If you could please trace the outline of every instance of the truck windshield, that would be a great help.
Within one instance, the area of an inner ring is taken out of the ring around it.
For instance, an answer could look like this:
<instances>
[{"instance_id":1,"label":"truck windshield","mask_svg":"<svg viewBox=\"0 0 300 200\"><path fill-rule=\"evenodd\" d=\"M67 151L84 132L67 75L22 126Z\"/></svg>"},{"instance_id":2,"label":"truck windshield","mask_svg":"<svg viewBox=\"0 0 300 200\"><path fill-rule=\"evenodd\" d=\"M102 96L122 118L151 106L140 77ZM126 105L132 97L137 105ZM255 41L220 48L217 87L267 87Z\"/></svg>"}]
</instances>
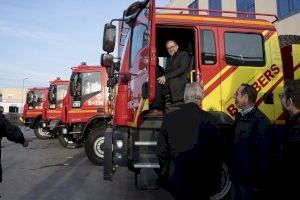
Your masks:
<instances>
[{"instance_id":1,"label":"truck windshield","mask_svg":"<svg viewBox=\"0 0 300 200\"><path fill-rule=\"evenodd\" d=\"M44 99L44 93L41 91L29 91L27 94L27 103L32 105L38 103L42 102Z\"/></svg>"},{"instance_id":2,"label":"truck windshield","mask_svg":"<svg viewBox=\"0 0 300 200\"><path fill-rule=\"evenodd\" d=\"M56 99L56 86L55 85L51 85L49 88L49 95L48 96L49 102L54 103L55 103Z\"/></svg>"},{"instance_id":3,"label":"truck windshield","mask_svg":"<svg viewBox=\"0 0 300 200\"><path fill-rule=\"evenodd\" d=\"M85 96L96 92L100 92L101 90L101 73L99 72L89 72L87 73L82 73L82 96Z\"/></svg>"},{"instance_id":4,"label":"truck windshield","mask_svg":"<svg viewBox=\"0 0 300 200\"><path fill-rule=\"evenodd\" d=\"M58 85L57 88L57 96L56 94L57 98L56 101L60 101L64 99L63 98L66 96L68 85Z\"/></svg>"}]
</instances>

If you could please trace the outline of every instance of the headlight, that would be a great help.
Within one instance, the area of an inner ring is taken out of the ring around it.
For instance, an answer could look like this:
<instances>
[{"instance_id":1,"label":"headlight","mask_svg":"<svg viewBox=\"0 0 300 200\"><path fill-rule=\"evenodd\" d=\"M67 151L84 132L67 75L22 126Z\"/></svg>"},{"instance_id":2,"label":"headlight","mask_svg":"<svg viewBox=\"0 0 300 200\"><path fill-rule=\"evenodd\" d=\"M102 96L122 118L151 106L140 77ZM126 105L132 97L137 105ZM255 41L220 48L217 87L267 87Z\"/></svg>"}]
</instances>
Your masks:
<instances>
[{"instance_id":1,"label":"headlight","mask_svg":"<svg viewBox=\"0 0 300 200\"><path fill-rule=\"evenodd\" d=\"M42 123L42 127L45 128L46 127L46 123L44 123L46 122Z\"/></svg>"},{"instance_id":2,"label":"headlight","mask_svg":"<svg viewBox=\"0 0 300 200\"><path fill-rule=\"evenodd\" d=\"M116 144L119 149L122 149L123 145L123 141L121 140L117 140Z\"/></svg>"},{"instance_id":3,"label":"headlight","mask_svg":"<svg viewBox=\"0 0 300 200\"><path fill-rule=\"evenodd\" d=\"M68 132L67 128L63 128L62 131L63 134L67 134Z\"/></svg>"}]
</instances>

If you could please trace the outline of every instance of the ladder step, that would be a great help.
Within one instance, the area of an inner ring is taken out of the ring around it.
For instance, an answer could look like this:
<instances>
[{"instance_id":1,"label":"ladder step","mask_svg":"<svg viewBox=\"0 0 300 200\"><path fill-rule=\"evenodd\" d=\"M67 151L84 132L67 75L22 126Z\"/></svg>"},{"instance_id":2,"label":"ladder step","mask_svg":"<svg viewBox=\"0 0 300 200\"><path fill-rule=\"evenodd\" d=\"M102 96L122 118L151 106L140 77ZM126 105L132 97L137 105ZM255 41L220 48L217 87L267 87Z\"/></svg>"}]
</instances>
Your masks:
<instances>
[{"instance_id":1,"label":"ladder step","mask_svg":"<svg viewBox=\"0 0 300 200\"><path fill-rule=\"evenodd\" d=\"M160 168L160 167L159 163L136 163L135 165L134 163L134 168Z\"/></svg>"},{"instance_id":2,"label":"ladder step","mask_svg":"<svg viewBox=\"0 0 300 200\"><path fill-rule=\"evenodd\" d=\"M78 131L73 131L75 132L69 132L69 134L80 134L82 132Z\"/></svg>"},{"instance_id":3,"label":"ladder step","mask_svg":"<svg viewBox=\"0 0 300 200\"><path fill-rule=\"evenodd\" d=\"M157 141L135 141L134 144L136 146L157 146Z\"/></svg>"}]
</instances>

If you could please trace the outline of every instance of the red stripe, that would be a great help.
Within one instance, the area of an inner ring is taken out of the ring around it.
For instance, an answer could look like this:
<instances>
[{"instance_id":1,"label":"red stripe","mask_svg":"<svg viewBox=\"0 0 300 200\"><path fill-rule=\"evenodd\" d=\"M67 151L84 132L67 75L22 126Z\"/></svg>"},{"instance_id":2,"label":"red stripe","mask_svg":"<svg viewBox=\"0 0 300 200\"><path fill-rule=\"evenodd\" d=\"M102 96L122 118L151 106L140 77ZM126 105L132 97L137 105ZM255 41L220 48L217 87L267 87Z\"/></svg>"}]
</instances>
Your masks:
<instances>
[{"instance_id":1,"label":"red stripe","mask_svg":"<svg viewBox=\"0 0 300 200\"><path fill-rule=\"evenodd\" d=\"M265 42L276 32L274 31L269 31L264 37L264 42Z\"/></svg>"},{"instance_id":2,"label":"red stripe","mask_svg":"<svg viewBox=\"0 0 300 200\"><path fill-rule=\"evenodd\" d=\"M273 92L273 91L283 80L283 76L267 91L268 92ZM263 95L262 98L261 96L259 100L257 100L256 105L259 106L263 101Z\"/></svg>"},{"instance_id":3,"label":"red stripe","mask_svg":"<svg viewBox=\"0 0 300 200\"><path fill-rule=\"evenodd\" d=\"M299 68L300 68L300 63L294 67L294 72Z\"/></svg>"},{"instance_id":4,"label":"red stripe","mask_svg":"<svg viewBox=\"0 0 300 200\"><path fill-rule=\"evenodd\" d=\"M282 112L281 115L276 119L279 120L285 120L288 116L287 112Z\"/></svg>"},{"instance_id":5,"label":"red stripe","mask_svg":"<svg viewBox=\"0 0 300 200\"><path fill-rule=\"evenodd\" d=\"M235 67L231 66L221 77L205 90L205 95L207 95L211 93L216 87L220 85L220 82L224 81L224 80L232 74L237 68L238 67Z\"/></svg>"},{"instance_id":6,"label":"red stripe","mask_svg":"<svg viewBox=\"0 0 300 200\"><path fill-rule=\"evenodd\" d=\"M233 73L237 68L235 65L234 67L232 67L228 70L220 77L210 86L205 90L205 94L206 96L212 92L219 84L220 86L220 82L224 81L227 77ZM265 42L276 32L274 31L269 31L264 37L264 42ZM220 70L220 71L216 70L216 74L215 74L212 76L212 74L209 74L210 77L213 77L217 75L218 73L226 67L226 65L224 65ZM204 84L206 84L206 81L204 81ZM208 79L210 80L212 78ZM204 76L203 78L205 78Z\"/></svg>"}]
</instances>

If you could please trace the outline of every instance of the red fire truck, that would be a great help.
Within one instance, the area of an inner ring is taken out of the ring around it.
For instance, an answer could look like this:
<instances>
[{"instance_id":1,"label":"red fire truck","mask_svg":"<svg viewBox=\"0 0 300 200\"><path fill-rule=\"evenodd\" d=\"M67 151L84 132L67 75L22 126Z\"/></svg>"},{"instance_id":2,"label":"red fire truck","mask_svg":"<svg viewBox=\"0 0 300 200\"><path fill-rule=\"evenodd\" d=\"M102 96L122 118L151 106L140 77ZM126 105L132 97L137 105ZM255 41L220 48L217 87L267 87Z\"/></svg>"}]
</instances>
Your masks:
<instances>
[{"instance_id":1,"label":"red fire truck","mask_svg":"<svg viewBox=\"0 0 300 200\"><path fill-rule=\"evenodd\" d=\"M48 88L46 87L37 87L29 89L28 94L27 92L26 102L24 106L22 120L25 126L27 126L33 129L37 126L38 122L42 119L42 114L44 102L48 94Z\"/></svg>"},{"instance_id":2,"label":"red fire truck","mask_svg":"<svg viewBox=\"0 0 300 200\"><path fill-rule=\"evenodd\" d=\"M203 101L203 109L217 116L220 129L225 138L231 138L233 121L234 116L238 110L234 104L234 93L243 82L253 85L258 92L257 106L270 118L275 127L282 125L283 121L283 113L278 95L283 89L284 78L282 61L277 30L273 23L262 19L243 18L220 16L241 14L272 18L274 21L278 20L275 15L256 13L206 10L183 8L171 8L155 7L155 0L147 0L134 3L125 10L121 19L114 19L109 23L105 25L103 39L103 50L108 53L101 56L101 64L116 73L118 82L113 81L111 87L115 87L113 126L107 128L105 135L104 179L111 180L117 166L126 166L136 174L136 186L140 188L137 177L141 174L141 169L160 168L156 155L157 136L162 122L162 117L158 116L154 117L147 114L155 97L155 90L157 57L161 66L165 68L168 54L165 48L165 42L170 39L177 41L181 50L188 52L191 56L191 65L189 69L189 82L195 81L203 83L205 92L205 97ZM227 174L227 168L224 163L223 179L221 189L214 199L222 199L229 190L230 184ZM119 58L115 59L110 53L114 51L116 32L116 28L113 24L114 20L120 22L120 35L118 46ZM120 60L119 72L115 70L116 65L113 60ZM164 109L167 113L174 106L170 104ZM213 16L208 13L218 13L219 15ZM113 76L110 80L115 80L116 76ZM287 70L290 74L294 70ZM297 58L293 61L300 62ZM298 62L293 65L298 66Z\"/></svg>"},{"instance_id":3,"label":"red fire truck","mask_svg":"<svg viewBox=\"0 0 300 200\"><path fill-rule=\"evenodd\" d=\"M70 80L70 84L66 96L63 100L63 104L61 120L64 125L61 128L61 132L58 137L62 146L68 148L75 148L85 144L85 150L88 157L93 163L98 165L102 163L103 157L103 153L104 133L107 124L112 118L109 107L108 97L107 78L106 68L98 66L89 66L83 63L76 67L72 68L72 74Z\"/></svg>"},{"instance_id":4,"label":"red fire truck","mask_svg":"<svg viewBox=\"0 0 300 200\"><path fill-rule=\"evenodd\" d=\"M57 80L51 81L50 80L50 84L47 99L46 97L44 103L43 107L42 118L36 125L34 129L36 136L40 139L46 139L53 138L57 136L60 130L61 121L62 103L63 99L66 95L68 86L69 85L69 81L65 80L61 80L60 78L55 79Z\"/></svg>"}]
</instances>

